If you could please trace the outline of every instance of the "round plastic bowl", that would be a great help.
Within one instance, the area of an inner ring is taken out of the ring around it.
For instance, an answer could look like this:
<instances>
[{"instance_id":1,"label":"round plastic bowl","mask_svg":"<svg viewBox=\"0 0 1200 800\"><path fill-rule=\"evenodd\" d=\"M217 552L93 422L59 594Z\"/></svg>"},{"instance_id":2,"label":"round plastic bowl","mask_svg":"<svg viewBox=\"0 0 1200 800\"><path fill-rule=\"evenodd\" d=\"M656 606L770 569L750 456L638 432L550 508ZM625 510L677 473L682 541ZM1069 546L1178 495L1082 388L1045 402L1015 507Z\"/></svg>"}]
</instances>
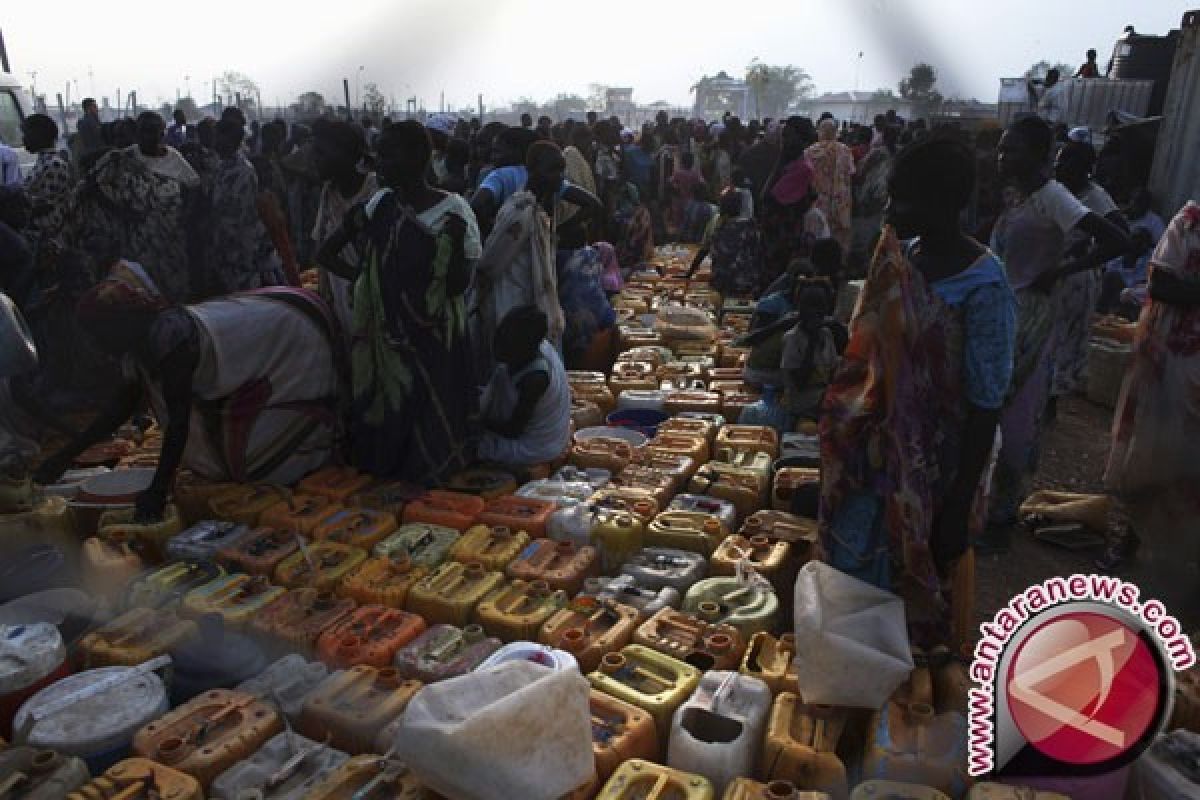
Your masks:
<instances>
[{"instance_id":1,"label":"round plastic bowl","mask_svg":"<svg viewBox=\"0 0 1200 800\"><path fill-rule=\"evenodd\" d=\"M620 439L626 442L634 449L644 447L649 438L637 431L629 428L602 426L580 429L575 434L575 442L582 442L596 438L611 438Z\"/></svg>"},{"instance_id":2,"label":"round plastic bowl","mask_svg":"<svg viewBox=\"0 0 1200 800\"><path fill-rule=\"evenodd\" d=\"M125 506L132 505L138 494L150 486L156 470L149 468L133 468L117 470L96 475L83 481L76 497L76 502L82 504L91 504L103 506Z\"/></svg>"},{"instance_id":3,"label":"round plastic bowl","mask_svg":"<svg viewBox=\"0 0 1200 800\"><path fill-rule=\"evenodd\" d=\"M648 438L652 438L657 435L658 427L662 422L669 418L668 414L650 409L625 409L612 412L605 419L608 426L636 431Z\"/></svg>"}]
</instances>

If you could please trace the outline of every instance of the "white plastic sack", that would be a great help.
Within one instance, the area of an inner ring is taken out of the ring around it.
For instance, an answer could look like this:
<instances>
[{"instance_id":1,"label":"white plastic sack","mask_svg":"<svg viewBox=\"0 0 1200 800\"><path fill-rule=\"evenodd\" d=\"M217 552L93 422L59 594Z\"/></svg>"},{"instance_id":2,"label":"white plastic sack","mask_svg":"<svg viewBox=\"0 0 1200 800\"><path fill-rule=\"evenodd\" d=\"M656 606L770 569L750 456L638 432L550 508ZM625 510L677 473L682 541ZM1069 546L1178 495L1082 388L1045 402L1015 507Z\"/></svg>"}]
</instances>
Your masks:
<instances>
[{"instance_id":1,"label":"white plastic sack","mask_svg":"<svg viewBox=\"0 0 1200 800\"><path fill-rule=\"evenodd\" d=\"M525 800L555 800L588 782L595 776L588 683L575 668L557 671L528 661L512 661L426 686L410 701L396 735L396 757L406 762L423 784L451 800L494 800L498 798L521 798Z\"/></svg>"},{"instance_id":2,"label":"white plastic sack","mask_svg":"<svg viewBox=\"0 0 1200 800\"><path fill-rule=\"evenodd\" d=\"M795 628L799 691L806 703L879 709L908 677L914 665L907 633L905 613L901 598L817 561L810 561L800 570L795 586Z\"/></svg>"}]
</instances>

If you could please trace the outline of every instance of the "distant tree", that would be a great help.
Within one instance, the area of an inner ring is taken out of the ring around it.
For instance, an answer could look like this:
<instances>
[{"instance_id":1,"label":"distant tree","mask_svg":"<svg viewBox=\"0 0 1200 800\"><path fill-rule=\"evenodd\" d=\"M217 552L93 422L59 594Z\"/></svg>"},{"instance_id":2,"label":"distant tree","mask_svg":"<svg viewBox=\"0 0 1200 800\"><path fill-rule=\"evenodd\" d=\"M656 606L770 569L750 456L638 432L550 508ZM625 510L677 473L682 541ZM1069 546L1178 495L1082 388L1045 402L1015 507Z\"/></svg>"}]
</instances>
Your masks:
<instances>
[{"instance_id":1,"label":"distant tree","mask_svg":"<svg viewBox=\"0 0 1200 800\"><path fill-rule=\"evenodd\" d=\"M922 62L913 66L908 77L901 80L898 86L900 97L911 102L918 115L927 113L943 102L943 96L936 88L937 75L935 69L930 65Z\"/></svg>"},{"instance_id":2,"label":"distant tree","mask_svg":"<svg viewBox=\"0 0 1200 800\"><path fill-rule=\"evenodd\" d=\"M256 107L259 88L255 81L243 73L231 70L223 73L218 78L218 88L221 95L227 99L232 98L236 104L236 97L240 96L242 109L252 109Z\"/></svg>"},{"instance_id":3,"label":"distant tree","mask_svg":"<svg viewBox=\"0 0 1200 800\"><path fill-rule=\"evenodd\" d=\"M387 104L387 100L375 82L365 84L362 88L362 103L366 110L375 114L381 114L386 110Z\"/></svg>"},{"instance_id":4,"label":"distant tree","mask_svg":"<svg viewBox=\"0 0 1200 800\"><path fill-rule=\"evenodd\" d=\"M1074 75L1076 69L1067 64L1061 62L1053 63L1047 60L1043 59L1034 64L1026 70L1023 77L1027 80L1031 80L1035 79L1040 80L1044 79L1050 69L1058 69L1061 78L1068 78Z\"/></svg>"},{"instance_id":5,"label":"distant tree","mask_svg":"<svg viewBox=\"0 0 1200 800\"><path fill-rule=\"evenodd\" d=\"M789 108L795 103L810 98L816 89L810 75L803 68L792 65L769 65L761 62L756 58L746 67L745 78L754 101L754 115L759 118L779 118L785 116ZM706 76L701 83L709 80ZM718 77L726 76L722 72Z\"/></svg>"},{"instance_id":6,"label":"distant tree","mask_svg":"<svg viewBox=\"0 0 1200 800\"><path fill-rule=\"evenodd\" d=\"M298 96L296 102L292 104L292 109L297 113L303 115L319 115L326 109L326 102L324 98L320 93L313 91L308 91Z\"/></svg>"}]
</instances>

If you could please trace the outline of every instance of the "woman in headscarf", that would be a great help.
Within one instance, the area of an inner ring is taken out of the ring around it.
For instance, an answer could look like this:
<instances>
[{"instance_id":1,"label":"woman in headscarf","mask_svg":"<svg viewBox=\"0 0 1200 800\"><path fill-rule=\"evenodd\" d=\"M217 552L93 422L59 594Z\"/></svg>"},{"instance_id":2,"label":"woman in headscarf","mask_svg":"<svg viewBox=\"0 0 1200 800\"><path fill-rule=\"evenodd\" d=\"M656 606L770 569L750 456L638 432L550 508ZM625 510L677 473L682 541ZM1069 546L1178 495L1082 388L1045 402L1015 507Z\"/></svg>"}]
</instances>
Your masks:
<instances>
[{"instance_id":1,"label":"woman in headscarf","mask_svg":"<svg viewBox=\"0 0 1200 800\"><path fill-rule=\"evenodd\" d=\"M654 250L653 224L652 217L636 185L631 182L624 182L618 201L614 220L620 233L616 246L618 261L622 266L631 267L644 263L653 258Z\"/></svg>"},{"instance_id":2,"label":"woman in headscarf","mask_svg":"<svg viewBox=\"0 0 1200 800\"><path fill-rule=\"evenodd\" d=\"M790 117L781 130L780 158L764 189L761 205L761 226L765 256L765 281L769 283L786 272L793 261L807 259L816 240L829 237L828 226L819 210L814 208L813 171L805 157L805 149L813 140L813 125L807 118Z\"/></svg>"},{"instance_id":3,"label":"woman in headscarf","mask_svg":"<svg viewBox=\"0 0 1200 800\"><path fill-rule=\"evenodd\" d=\"M1143 309L1134 342L1134 360L1128 371L1113 420L1111 451L1105 477L1106 486L1127 501L1142 505L1147 501L1166 509L1165 518L1187 525L1197 517L1196 487L1200 482L1200 461L1194 449L1200 433L1200 352L1200 207L1192 200L1172 220L1150 259L1149 302ZM1100 566L1110 570L1136 549L1137 535L1131 533L1115 543ZM1167 556L1185 559L1196 554L1196 536L1193 530L1180 530L1181 540L1172 541ZM1191 536L1190 551L1179 552L1176 548L1187 534Z\"/></svg>"},{"instance_id":4,"label":"woman in headscarf","mask_svg":"<svg viewBox=\"0 0 1200 800\"><path fill-rule=\"evenodd\" d=\"M86 174L79 188L68 238L71 244L91 251L99 241L106 243L102 248L139 263L153 279L158 291L170 302L181 303L193 299L200 287L193 287L191 272L200 266L200 255L189 247L193 213L198 203L199 176L178 151L164 144L165 125L161 115L146 111L138 117L136 125L137 144L109 152Z\"/></svg>"},{"instance_id":5,"label":"woman in headscarf","mask_svg":"<svg viewBox=\"0 0 1200 800\"><path fill-rule=\"evenodd\" d=\"M312 292L276 286L187 306L173 305L159 292L147 270L134 262L120 261L77 304L80 324L103 350L123 360L125 380L112 403L85 432L44 463L35 477L40 484L52 483L84 449L111 436L147 399L164 433L158 465L151 486L136 499L139 519L160 519L177 469L180 465L211 481L291 483L327 463L337 444L337 404L340 385L333 358L337 329L324 304Z\"/></svg>"},{"instance_id":6,"label":"woman in headscarf","mask_svg":"<svg viewBox=\"0 0 1200 800\"><path fill-rule=\"evenodd\" d=\"M845 252L849 251L851 243L851 228L853 205L852 182L855 171L854 158L850 148L837 140L838 126L834 118L823 119L818 127L818 141L807 148L806 154L814 172L814 187L817 193L816 205L826 217L832 237L837 240Z\"/></svg>"},{"instance_id":7,"label":"woman in headscarf","mask_svg":"<svg viewBox=\"0 0 1200 800\"><path fill-rule=\"evenodd\" d=\"M997 162L1001 176L1007 183L1007 208L998 219L992 234L992 249L1002 259L1019 304L1019 315L1012 388L1001 416L1002 445L993 482L989 521L997 533L1013 523L1038 465L1040 439L1053 371L1058 310L1056 287L1064 277L1100 266L1124 250L1128 243L1122 231L1106 219L1090 211L1061 184L1050 177L1050 156L1054 138L1049 124L1037 117L1026 117L1010 125L1000 141ZM1085 253L1063 262L1068 234L1075 230L1096 243ZM1005 540L994 535L980 541L988 549L1006 547Z\"/></svg>"},{"instance_id":8,"label":"woman in headscarf","mask_svg":"<svg viewBox=\"0 0 1200 800\"><path fill-rule=\"evenodd\" d=\"M961 230L958 216L972 194L974 179L974 157L963 145L949 140L928 140L899 153L892 166L887 222L868 274L843 360L827 390L820 422L822 482L819 521L823 547L831 566L904 597L912 642L925 647L950 640L947 588L955 568L970 568L971 561L958 564L983 526L987 469L1000 412L1012 373L1016 302L998 258ZM969 603L970 598L953 598L956 604ZM902 246L899 236L913 240Z\"/></svg>"},{"instance_id":9,"label":"woman in headscarf","mask_svg":"<svg viewBox=\"0 0 1200 800\"><path fill-rule=\"evenodd\" d=\"M352 441L355 465L376 476L401 479L422 484L436 484L468 464L468 419L474 411L477 381L472 373L465 296L482 249L474 214L462 196L430 187L427 178L433 148L427 130L414 120L391 124L377 140L379 177L385 186L365 204L352 207L341 228L325 241L318 255L321 265L347 280L354 280L352 371ZM358 264L349 264L340 254L352 240L361 256Z\"/></svg>"}]
</instances>

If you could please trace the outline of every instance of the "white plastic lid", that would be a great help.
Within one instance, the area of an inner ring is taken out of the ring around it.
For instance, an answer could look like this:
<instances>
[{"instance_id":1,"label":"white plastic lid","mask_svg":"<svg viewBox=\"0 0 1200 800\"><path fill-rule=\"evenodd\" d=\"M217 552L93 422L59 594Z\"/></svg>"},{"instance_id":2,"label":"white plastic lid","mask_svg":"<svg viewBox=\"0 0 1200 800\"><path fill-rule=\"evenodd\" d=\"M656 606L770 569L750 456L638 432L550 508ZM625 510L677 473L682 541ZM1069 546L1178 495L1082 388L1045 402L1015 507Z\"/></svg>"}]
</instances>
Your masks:
<instances>
[{"instance_id":1,"label":"white plastic lid","mask_svg":"<svg viewBox=\"0 0 1200 800\"><path fill-rule=\"evenodd\" d=\"M43 679L61 665L66 655L66 649L58 628L52 624L42 622L28 624L0 625L0 695L20 691Z\"/></svg>"},{"instance_id":2,"label":"white plastic lid","mask_svg":"<svg viewBox=\"0 0 1200 800\"><path fill-rule=\"evenodd\" d=\"M128 745L137 730L166 713L169 708L166 692L161 680L153 672L144 672L111 685L35 722L28 734L27 743L32 746L56 750L65 754L85 757L114 750ZM105 667L72 675L40 691L24 703L14 717L14 730L22 730L31 713L37 716L43 708L62 702L98 683L134 671L132 667Z\"/></svg>"}]
</instances>

